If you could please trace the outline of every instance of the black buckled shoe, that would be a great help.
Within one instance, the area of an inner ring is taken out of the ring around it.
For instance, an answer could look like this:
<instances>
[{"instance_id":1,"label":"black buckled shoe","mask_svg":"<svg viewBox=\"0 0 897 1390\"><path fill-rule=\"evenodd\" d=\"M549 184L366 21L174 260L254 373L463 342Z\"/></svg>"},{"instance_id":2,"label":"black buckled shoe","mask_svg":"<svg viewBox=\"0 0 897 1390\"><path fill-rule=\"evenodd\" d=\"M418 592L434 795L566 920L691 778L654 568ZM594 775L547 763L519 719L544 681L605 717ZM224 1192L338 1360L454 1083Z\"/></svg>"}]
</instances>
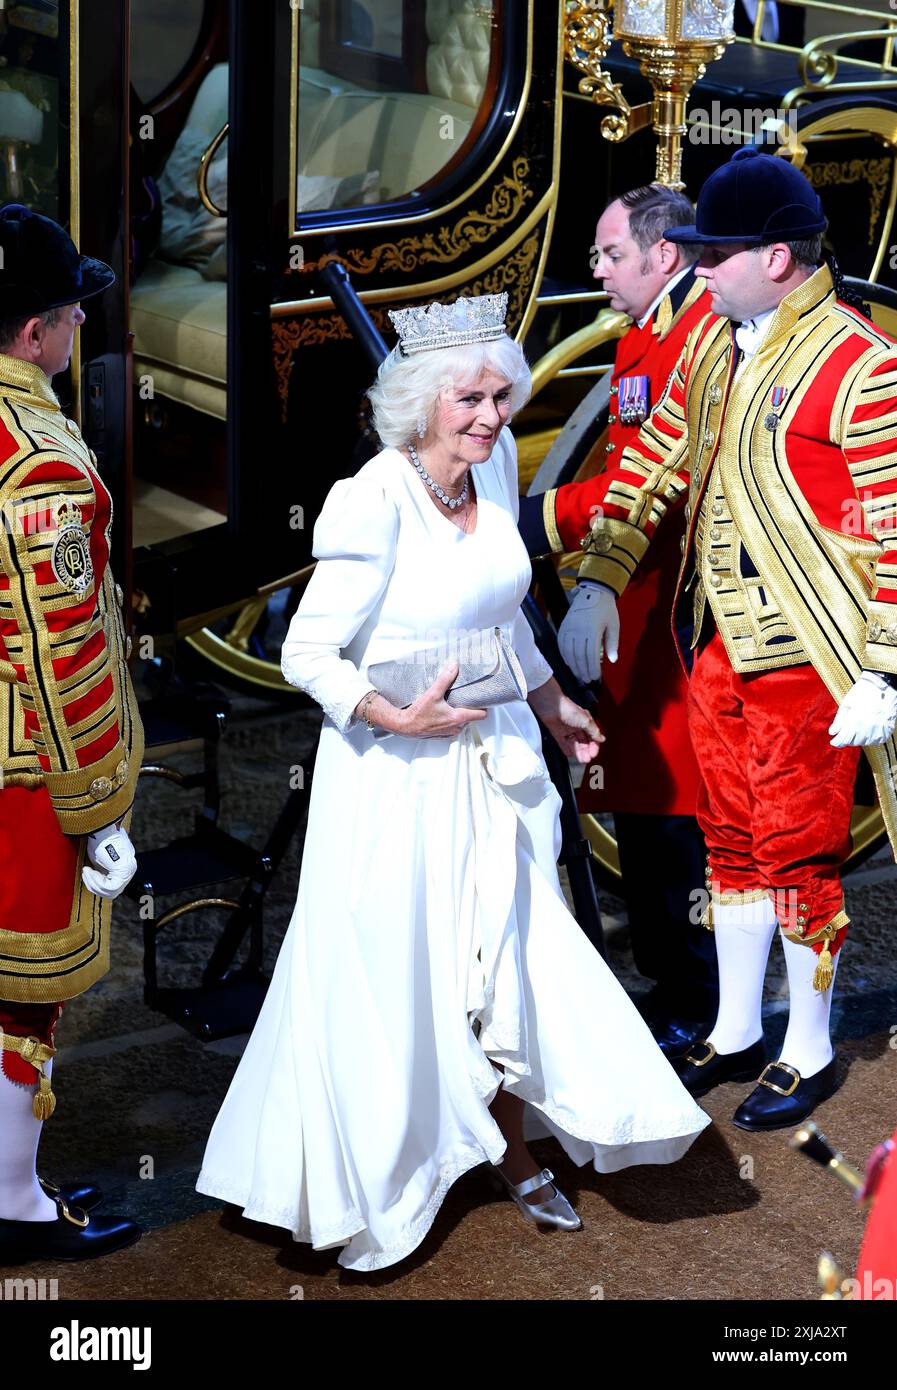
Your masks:
<instances>
[{"instance_id":1,"label":"black buckled shoe","mask_svg":"<svg viewBox=\"0 0 897 1390\"><path fill-rule=\"evenodd\" d=\"M746 1048L731 1054L719 1054L713 1045L703 1038L676 1062L677 1074L687 1090L695 1098L702 1096L718 1085L726 1082L756 1080L767 1059L765 1040L761 1037L758 1041Z\"/></svg>"},{"instance_id":2,"label":"black buckled shoe","mask_svg":"<svg viewBox=\"0 0 897 1390\"><path fill-rule=\"evenodd\" d=\"M649 1024L650 1030L663 1054L671 1060L685 1056L692 1047L706 1033L708 1026L706 1021L694 1022L672 1017L652 1019Z\"/></svg>"},{"instance_id":3,"label":"black buckled shoe","mask_svg":"<svg viewBox=\"0 0 897 1390\"><path fill-rule=\"evenodd\" d=\"M18 1265L31 1260L77 1261L108 1255L137 1241L143 1233L140 1227L130 1220L113 1216L93 1217L78 1207L70 1208L60 1196L55 1199L59 1214L55 1221L21 1221L0 1219L0 1266Z\"/></svg>"},{"instance_id":4,"label":"black buckled shoe","mask_svg":"<svg viewBox=\"0 0 897 1390\"><path fill-rule=\"evenodd\" d=\"M769 1063L763 1071L756 1088L737 1109L732 1121L737 1127L751 1131L773 1130L792 1127L807 1118L818 1104L831 1096L835 1089L836 1061L834 1055L829 1063L811 1077L804 1079L796 1069L780 1061Z\"/></svg>"},{"instance_id":5,"label":"black buckled shoe","mask_svg":"<svg viewBox=\"0 0 897 1390\"><path fill-rule=\"evenodd\" d=\"M88 1212L94 1209L103 1201L102 1191L94 1185L87 1183L66 1184L61 1186L38 1176L38 1181L45 1194L52 1199L59 1197L63 1199L69 1208L76 1207Z\"/></svg>"}]
</instances>

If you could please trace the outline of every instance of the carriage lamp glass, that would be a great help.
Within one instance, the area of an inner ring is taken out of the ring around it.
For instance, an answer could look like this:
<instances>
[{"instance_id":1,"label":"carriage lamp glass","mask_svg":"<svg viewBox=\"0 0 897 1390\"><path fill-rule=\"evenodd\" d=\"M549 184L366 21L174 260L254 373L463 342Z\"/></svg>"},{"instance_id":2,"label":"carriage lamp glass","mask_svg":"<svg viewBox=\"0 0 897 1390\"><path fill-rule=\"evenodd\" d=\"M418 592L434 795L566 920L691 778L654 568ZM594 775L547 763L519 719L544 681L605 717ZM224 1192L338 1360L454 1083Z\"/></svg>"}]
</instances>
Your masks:
<instances>
[{"instance_id":1,"label":"carriage lamp glass","mask_svg":"<svg viewBox=\"0 0 897 1390\"><path fill-rule=\"evenodd\" d=\"M734 34L734 0L616 0L614 34L617 39L636 38L660 39L672 43L691 40L709 42L725 40Z\"/></svg>"},{"instance_id":2,"label":"carriage lamp glass","mask_svg":"<svg viewBox=\"0 0 897 1390\"><path fill-rule=\"evenodd\" d=\"M638 60L643 74L651 83L654 94L651 120L658 139L656 181L681 189L682 140L686 133L685 112L689 95L694 85L705 73L707 64L721 57L727 45L734 41L734 0L616 0L614 37L621 41L625 54Z\"/></svg>"}]
</instances>

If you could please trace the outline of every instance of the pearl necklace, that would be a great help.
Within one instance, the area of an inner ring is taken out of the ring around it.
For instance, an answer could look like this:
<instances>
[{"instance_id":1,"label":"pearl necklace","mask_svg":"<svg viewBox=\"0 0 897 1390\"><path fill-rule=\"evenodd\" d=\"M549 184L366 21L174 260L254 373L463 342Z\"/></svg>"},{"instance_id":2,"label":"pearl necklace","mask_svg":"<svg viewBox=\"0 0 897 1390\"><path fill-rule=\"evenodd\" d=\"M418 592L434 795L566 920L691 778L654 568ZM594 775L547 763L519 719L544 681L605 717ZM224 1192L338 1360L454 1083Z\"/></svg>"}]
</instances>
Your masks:
<instances>
[{"instance_id":1,"label":"pearl necklace","mask_svg":"<svg viewBox=\"0 0 897 1390\"><path fill-rule=\"evenodd\" d=\"M455 509L461 506L468 499L468 476L466 476L461 494L455 498L449 497L437 482L430 476L421 463L414 446L409 443L408 448L411 457L411 461L421 477L442 503L451 509Z\"/></svg>"}]
</instances>

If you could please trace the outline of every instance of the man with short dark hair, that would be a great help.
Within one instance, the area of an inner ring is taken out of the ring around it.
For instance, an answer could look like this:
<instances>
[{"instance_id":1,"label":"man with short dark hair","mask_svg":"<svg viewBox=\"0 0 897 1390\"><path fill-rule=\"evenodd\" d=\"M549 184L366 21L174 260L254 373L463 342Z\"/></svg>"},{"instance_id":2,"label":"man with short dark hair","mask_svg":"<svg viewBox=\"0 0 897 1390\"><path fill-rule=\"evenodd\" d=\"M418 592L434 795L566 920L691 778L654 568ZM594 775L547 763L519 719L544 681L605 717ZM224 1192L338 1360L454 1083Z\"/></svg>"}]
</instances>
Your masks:
<instances>
[{"instance_id":1,"label":"man with short dark hair","mask_svg":"<svg viewBox=\"0 0 897 1390\"><path fill-rule=\"evenodd\" d=\"M726 1081L757 1080L732 1120L747 1130L788 1128L806 1118L836 1087L829 1027L832 987L848 923L839 871L851 848L850 825L860 746L870 760L890 841L897 848L897 455L897 344L839 296L828 265L813 265L826 223L820 200L803 174L787 161L749 147L740 150L704 183L693 225L668 228L668 239L702 247L696 273L706 282L713 310L691 333L660 403L619 462L607 492L604 513L593 522L579 578L596 583L590 643L581 653L582 675L618 637L617 602L671 507L685 500L688 524L672 617L683 662L689 670L688 726L703 778L697 813L709 848L707 924L714 930L720 974L720 1008L713 1028L678 1065L683 1082L695 1097ZM760 1010L767 957L778 924L785 953L791 1007L780 1058L767 1065Z\"/></svg>"},{"instance_id":2,"label":"man with short dark hair","mask_svg":"<svg viewBox=\"0 0 897 1390\"><path fill-rule=\"evenodd\" d=\"M123 597L108 568L112 502L76 423L63 415L50 380L69 365L75 331L86 318L79 302L105 290L116 278L110 266L79 254L63 227L19 204L0 207L0 840L0 1264L15 1264L34 1258L76 1260L111 1253L140 1237L134 1222L92 1212L102 1194L85 1183L61 1189L37 1176L36 1157L43 1124L56 1107L51 1082L54 1030L65 1001L83 992L108 971L111 901L124 889L137 864L126 828L142 758L142 729L126 663L128 649L121 610Z\"/></svg>"},{"instance_id":3,"label":"man with short dark hair","mask_svg":"<svg viewBox=\"0 0 897 1390\"><path fill-rule=\"evenodd\" d=\"M699 777L688 735L686 716L687 679L679 664L668 621L679 564L684 518L681 505L621 602L626 612L619 658L614 649L599 697L599 720L608 738L601 751L599 778L586 774L577 796L581 811L613 811L635 965L654 984L641 1008L663 1052L674 1058L706 1031L717 1007L716 960L708 934L691 917L694 891L702 889L705 847L695 816ZM598 220L592 265L609 295L611 307L629 314L634 322L618 343L613 371L606 459L622 452L660 396L691 329L708 314L709 300L693 274L694 248L680 248L664 236L664 228L693 221L693 205L681 192L656 184L634 189L613 200ZM603 467L597 475L521 501L520 528L531 555L576 550L603 502L610 475ZM570 614L561 628L561 644L592 645L592 588L584 584L575 591ZM653 872L643 872L646 858Z\"/></svg>"}]
</instances>

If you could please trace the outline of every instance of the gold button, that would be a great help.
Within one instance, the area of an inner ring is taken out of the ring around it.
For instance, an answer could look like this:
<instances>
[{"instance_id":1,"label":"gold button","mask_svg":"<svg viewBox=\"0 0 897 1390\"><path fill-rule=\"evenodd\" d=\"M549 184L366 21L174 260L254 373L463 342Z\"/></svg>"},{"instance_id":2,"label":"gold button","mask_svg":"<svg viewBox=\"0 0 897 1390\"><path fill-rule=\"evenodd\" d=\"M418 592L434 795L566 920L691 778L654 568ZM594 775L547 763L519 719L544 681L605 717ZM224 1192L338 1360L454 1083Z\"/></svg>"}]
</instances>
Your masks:
<instances>
[{"instance_id":1,"label":"gold button","mask_svg":"<svg viewBox=\"0 0 897 1390\"><path fill-rule=\"evenodd\" d=\"M612 413L608 415L608 424L614 424L617 420L617 416Z\"/></svg>"},{"instance_id":2,"label":"gold button","mask_svg":"<svg viewBox=\"0 0 897 1390\"><path fill-rule=\"evenodd\" d=\"M723 535L718 527L712 527L709 533L711 541L719 541Z\"/></svg>"},{"instance_id":3,"label":"gold button","mask_svg":"<svg viewBox=\"0 0 897 1390\"><path fill-rule=\"evenodd\" d=\"M607 533L599 533L595 538L595 544L598 550L605 554L613 548L613 540Z\"/></svg>"},{"instance_id":4,"label":"gold button","mask_svg":"<svg viewBox=\"0 0 897 1390\"><path fill-rule=\"evenodd\" d=\"M132 652L133 647L132 638L129 636L127 636L126 641L126 659L130 659Z\"/></svg>"},{"instance_id":5,"label":"gold button","mask_svg":"<svg viewBox=\"0 0 897 1390\"><path fill-rule=\"evenodd\" d=\"M686 538L684 534L680 538L680 552L684 554L686 546Z\"/></svg>"},{"instance_id":6,"label":"gold button","mask_svg":"<svg viewBox=\"0 0 897 1390\"><path fill-rule=\"evenodd\" d=\"M117 583L115 583L114 589L116 600L119 606L122 607L124 597L122 587Z\"/></svg>"},{"instance_id":7,"label":"gold button","mask_svg":"<svg viewBox=\"0 0 897 1390\"><path fill-rule=\"evenodd\" d=\"M684 515L686 522L690 521L691 515L691 504L687 503L684 510Z\"/></svg>"},{"instance_id":8,"label":"gold button","mask_svg":"<svg viewBox=\"0 0 897 1390\"><path fill-rule=\"evenodd\" d=\"M709 393L709 397L711 404L715 405L719 404L722 398L722 390L715 382L710 388Z\"/></svg>"},{"instance_id":9,"label":"gold button","mask_svg":"<svg viewBox=\"0 0 897 1390\"><path fill-rule=\"evenodd\" d=\"M612 385L609 389L609 395L618 395L618 385Z\"/></svg>"},{"instance_id":10,"label":"gold button","mask_svg":"<svg viewBox=\"0 0 897 1390\"><path fill-rule=\"evenodd\" d=\"M882 623L876 618L872 618L869 623L867 636L869 641L875 642L880 639L882 631Z\"/></svg>"},{"instance_id":11,"label":"gold button","mask_svg":"<svg viewBox=\"0 0 897 1390\"><path fill-rule=\"evenodd\" d=\"M127 759L122 759L116 767L115 772L115 783L119 785L123 784L127 778L129 770L129 764Z\"/></svg>"},{"instance_id":12,"label":"gold button","mask_svg":"<svg viewBox=\"0 0 897 1390\"><path fill-rule=\"evenodd\" d=\"M702 474L700 468L696 468L693 475L693 482L696 489L700 489L702 482Z\"/></svg>"},{"instance_id":13,"label":"gold button","mask_svg":"<svg viewBox=\"0 0 897 1390\"><path fill-rule=\"evenodd\" d=\"M886 628L887 635L890 641L897 643L897 622L893 622Z\"/></svg>"},{"instance_id":14,"label":"gold button","mask_svg":"<svg viewBox=\"0 0 897 1390\"><path fill-rule=\"evenodd\" d=\"M799 927L803 927L807 925L807 920L806 916L800 915L796 919L797 923Z\"/></svg>"},{"instance_id":15,"label":"gold button","mask_svg":"<svg viewBox=\"0 0 897 1390\"><path fill-rule=\"evenodd\" d=\"M71 434L80 438L80 431L76 422L72 419L66 418L66 427Z\"/></svg>"},{"instance_id":16,"label":"gold button","mask_svg":"<svg viewBox=\"0 0 897 1390\"><path fill-rule=\"evenodd\" d=\"M798 913L805 913L809 911L808 904L804 903L798 903Z\"/></svg>"},{"instance_id":17,"label":"gold button","mask_svg":"<svg viewBox=\"0 0 897 1390\"><path fill-rule=\"evenodd\" d=\"M717 573L710 574L710 583L713 588L719 588L722 583L722 576Z\"/></svg>"},{"instance_id":18,"label":"gold button","mask_svg":"<svg viewBox=\"0 0 897 1390\"><path fill-rule=\"evenodd\" d=\"M91 782L89 790L91 797L95 800L102 800L109 796L113 788L111 780L106 776L96 778Z\"/></svg>"},{"instance_id":19,"label":"gold button","mask_svg":"<svg viewBox=\"0 0 897 1390\"><path fill-rule=\"evenodd\" d=\"M97 464L97 457L95 453L91 448L88 451L91 462L95 467Z\"/></svg>"},{"instance_id":20,"label":"gold button","mask_svg":"<svg viewBox=\"0 0 897 1390\"><path fill-rule=\"evenodd\" d=\"M801 936L805 934L805 926L798 924L796 927L796 934L801 935Z\"/></svg>"},{"instance_id":21,"label":"gold button","mask_svg":"<svg viewBox=\"0 0 897 1390\"><path fill-rule=\"evenodd\" d=\"M717 501L714 501L711 506L711 511L714 516L720 516L723 514L724 510L722 503Z\"/></svg>"},{"instance_id":22,"label":"gold button","mask_svg":"<svg viewBox=\"0 0 897 1390\"><path fill-rule=\"evenodd\" d=\"M710 447L714 443L715 435L711 429L707 428L704 432L703 439L705 446Z\"/></svg>"},{"instance_id":23,"label":"gold button","mask_svg":"<svg viewBox=\"0 0 897 1390\"><path fill-rule=\"evenodd\" d=\"M607 454L611 454L615 449L615 444L612 442L610 442L605 446Z\"/></svg>"}]
</instances>

